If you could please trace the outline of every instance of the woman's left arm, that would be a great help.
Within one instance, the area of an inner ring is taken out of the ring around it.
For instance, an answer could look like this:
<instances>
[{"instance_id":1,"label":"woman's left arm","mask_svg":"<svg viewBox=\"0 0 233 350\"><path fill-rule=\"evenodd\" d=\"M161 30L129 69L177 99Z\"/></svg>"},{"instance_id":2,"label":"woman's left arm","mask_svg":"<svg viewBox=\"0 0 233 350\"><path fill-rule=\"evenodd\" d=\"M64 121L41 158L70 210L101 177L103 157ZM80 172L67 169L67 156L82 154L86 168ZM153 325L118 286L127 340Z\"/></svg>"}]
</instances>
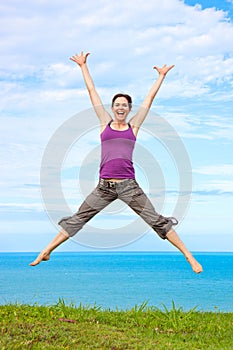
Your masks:
<instances>
[{"instance_id":1,"label":"woman's left arm","mask_svg":"<svg viewBox=\"0 0 233 350\"><path fill-rule=\"evenodd\" d=\"M135 136L136 135L141 125L145 119L147 115L155 97L161 86L164 79L166 75L174 66L174 65L169 66L165 65L163 67L159 68L157 65L152 68L156 69L159 74L159 76L150 89L148 94L142 103L142 104L139 110L134 117L131 118L130 123L134 132Z\"/></svg>"}]
</instances>

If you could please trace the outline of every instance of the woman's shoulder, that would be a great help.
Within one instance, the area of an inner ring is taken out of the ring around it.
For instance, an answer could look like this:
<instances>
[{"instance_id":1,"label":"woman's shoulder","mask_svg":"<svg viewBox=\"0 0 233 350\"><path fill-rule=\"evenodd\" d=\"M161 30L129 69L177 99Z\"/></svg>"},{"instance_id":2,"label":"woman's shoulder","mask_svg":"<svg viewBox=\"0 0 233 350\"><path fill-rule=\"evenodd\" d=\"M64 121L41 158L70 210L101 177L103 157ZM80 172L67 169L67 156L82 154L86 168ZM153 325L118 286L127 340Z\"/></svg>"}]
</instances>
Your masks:
<instances>
[{"instance_id":1,"label":"woman's shoulder","mask_svg":"<svg viewBox=\"0 0 233 350\"><path fill-rule=\"evenodd\" d=\"M113 121L112 118L108 123L102 124L101 123L100 131L101 135L107 128L107 127L111 127L110 126Z\"/></svg>"}]
</instances>

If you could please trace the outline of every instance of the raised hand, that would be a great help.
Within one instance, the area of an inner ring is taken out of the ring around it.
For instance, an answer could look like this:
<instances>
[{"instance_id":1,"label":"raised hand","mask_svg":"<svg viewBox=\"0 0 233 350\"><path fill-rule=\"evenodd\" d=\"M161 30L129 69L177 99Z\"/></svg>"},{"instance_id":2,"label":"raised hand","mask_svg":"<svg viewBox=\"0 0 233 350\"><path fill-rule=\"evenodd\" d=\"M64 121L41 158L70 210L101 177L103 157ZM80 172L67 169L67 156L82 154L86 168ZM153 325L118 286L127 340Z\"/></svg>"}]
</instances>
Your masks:
<instances>
[{"instance_id":1,"label":"raised hand","mask_svg":"<svg viewBox=\"0 0 233 350\"><path fill-rule=\"evenodd\" d=\"M164 66L160 68L161 67L155 66L154 65L153 69L156 69L160 75L164 75L165 76L168 72L169 71L176 65L172 65L168 66L165 64Z\"/></svg>"},{"instance_id":2,"label":"raised hand","mask_svg":"<svg viewBox=\"0 0 233 350\"><path fill-rule=\"evenodd\" d=\"M88 55L90 55L90 53L86 53L84 54L82 50L80 54L81 55L75 54L74 56L70 57L70 60L74 61L76 63L81 67L82 65L86 63Z\"/></svg>"}]
</instances>

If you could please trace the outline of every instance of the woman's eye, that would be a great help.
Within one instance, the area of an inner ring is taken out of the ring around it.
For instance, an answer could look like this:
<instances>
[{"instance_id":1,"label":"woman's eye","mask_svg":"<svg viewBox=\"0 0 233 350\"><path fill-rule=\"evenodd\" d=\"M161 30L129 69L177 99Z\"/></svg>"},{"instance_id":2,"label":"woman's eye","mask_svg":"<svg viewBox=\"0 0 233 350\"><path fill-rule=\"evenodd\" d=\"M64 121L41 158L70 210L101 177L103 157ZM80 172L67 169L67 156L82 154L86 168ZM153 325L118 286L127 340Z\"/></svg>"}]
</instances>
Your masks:
<instances>
[{"instance_id":1,"label":"woman's eye","mask_svg":"<svg viewBox=\"0 0 233 350\"><path fill-rule=\"evenodd\" d=\"M117 104L113 105L116 107L120 107L120 106L124 108L127 108L129 106L126 104L121 104L123 105Z\"/></svg>"}]
</instances>

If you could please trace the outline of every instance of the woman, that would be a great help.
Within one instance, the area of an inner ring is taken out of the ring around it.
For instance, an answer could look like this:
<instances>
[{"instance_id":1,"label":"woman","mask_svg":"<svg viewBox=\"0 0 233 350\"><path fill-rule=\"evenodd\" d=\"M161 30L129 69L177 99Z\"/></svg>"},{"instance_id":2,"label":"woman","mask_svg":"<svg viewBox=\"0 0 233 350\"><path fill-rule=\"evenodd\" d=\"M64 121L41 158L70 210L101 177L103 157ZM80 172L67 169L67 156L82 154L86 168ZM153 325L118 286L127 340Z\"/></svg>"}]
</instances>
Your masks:
<instances>
[{"instance_id":1,"label":"woman","mask_svg":"<svg viewBox=\"0 0 233 350\"><path fill-rule=\"evenodd\" d=\"M72 216L61 219L59 223L62 229L57 235L30 265L34 266L43 261L49 260L51 252L70 237L74 236L92 217L98 213L110 203L118 198L128 204L137 214L141 216L162 239L166 239L181 251L191 266L194 272L198 273L202 272L202 267L190 253L173 228L179 222L174 218L167 218L157 213L152 204L143 191L136 182L132 159L133 151L138 131L146 117L153 101L166 75L174 66L154 67L159 74L158 78L152 86L148 94L144 100L138 112L132 117L128 123L126 121L127 117L131 110L132 105L132 101L130 96L126 94L118 94L113 97L112 104L113 119L104 107L95 87L87 66L87 58L89 53L84 54L82 52L73 56L70 59L80 66L83 76L93 107L100 122L101 142L101 153L100 176L99 182L97 186L85 200L77 212Z\"/></svg>"}]
</instances>

